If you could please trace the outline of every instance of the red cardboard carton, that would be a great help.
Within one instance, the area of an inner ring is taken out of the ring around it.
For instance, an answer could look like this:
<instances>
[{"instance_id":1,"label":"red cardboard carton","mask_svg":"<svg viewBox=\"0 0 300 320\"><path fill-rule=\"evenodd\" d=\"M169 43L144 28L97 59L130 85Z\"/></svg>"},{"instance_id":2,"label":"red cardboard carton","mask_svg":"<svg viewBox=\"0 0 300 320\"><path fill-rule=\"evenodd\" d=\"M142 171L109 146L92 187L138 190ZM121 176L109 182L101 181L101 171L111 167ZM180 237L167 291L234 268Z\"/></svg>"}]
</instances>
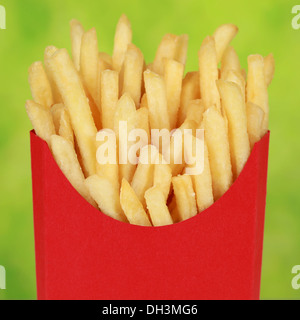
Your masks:
<instances>
[{"instance_id":1,"label":"red cardboard carton","mask_svg":"<svg viewBox=\"0 0 300 320\"><path fill-rule=\"evenodd\" d=\"M166 227L141 227L119 222L98 211L79 195L60 170L52 156L47 144L31 131L31 148L36 260L37 289L38 299L160 300L201 299L259 299L266 192L269 132L256 144L246 165L238 178L224 196L208 209L189 220Z\"/></svg>"}]
</instances>

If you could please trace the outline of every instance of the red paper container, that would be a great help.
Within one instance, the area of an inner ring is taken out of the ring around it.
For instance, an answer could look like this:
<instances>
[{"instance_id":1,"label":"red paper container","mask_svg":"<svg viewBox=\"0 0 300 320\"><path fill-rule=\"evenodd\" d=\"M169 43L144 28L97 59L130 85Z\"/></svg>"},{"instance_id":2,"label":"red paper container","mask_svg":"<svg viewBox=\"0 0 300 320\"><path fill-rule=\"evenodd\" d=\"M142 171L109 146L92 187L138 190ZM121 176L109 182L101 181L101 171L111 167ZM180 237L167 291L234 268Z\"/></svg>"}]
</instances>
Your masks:
<instances>
[{"instance_id":1,"label":"red paper container","mask_svg":"<svg viewBox=\"0 0 300 320\"><path fill-rule=\"evenodd\" d=\"M259 299L266 192L269 132L256 144L248 161L239 177L225 195L209 208L192 219L166 227L146 228L123 223L112 219L98 211L82 198L63 175L53 158L47 144L31 132L31 149L36 259L37 290L39 299L68 299L135 300L222 299Z\"/></svg>"}]
</instances>

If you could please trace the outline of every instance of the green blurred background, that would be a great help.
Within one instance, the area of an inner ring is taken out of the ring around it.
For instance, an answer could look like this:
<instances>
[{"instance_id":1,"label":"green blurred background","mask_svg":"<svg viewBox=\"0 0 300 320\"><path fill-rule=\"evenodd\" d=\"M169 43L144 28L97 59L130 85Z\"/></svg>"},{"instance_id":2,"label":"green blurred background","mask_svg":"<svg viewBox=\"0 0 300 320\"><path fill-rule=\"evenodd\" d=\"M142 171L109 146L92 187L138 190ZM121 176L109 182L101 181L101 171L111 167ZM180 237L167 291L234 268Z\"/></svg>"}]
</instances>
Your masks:
<instances>
[{"instance_id":1,"label":"green blurred background","mask_svg":"<svg viewBox=\"0 0 300 320\"><path fill-rule=\"evenodd\" d=\"M0 299L36 299L30 159L29 138L30 123L25 112L24 104L26 99L30 98L30 91L27 82L27 70L32 62L43 58L44 48L48 45L70 48L69 31L69 20L76 18L82 21L86 29L93 27L97 28L101 51L112 52L113 40L115 26L120 15L125 12L131 21L134 35L133 42L143 50L147 62L152 61L157 46L162 36L168 32L178 34L187 33L190 37L187 71L197 69L197 52L204 37L212 33L219 24L231 22L238 25L240 31L233 43L240 57L242 65L246 67L247 55L254 53L268 54L273 51L276 62L276 76L270 87L270 118L271 140L263 265L261 298L266 299L300 299L300 290L293 290L291 286L292 275L291 270L294 265L300 265L300 169L299 165L300 147L299 139L300 135L300 32L291 28L292 8L298 2L283 0L220 1L180 0L112 0L108 1L90 0L81 1L67 0L3 0L0 4L5 6L7 14L7 30L0 30L0 98L1 106L0 129L0 170L1 174L0 193L0 264L6 268L7 276L7 290L0 290Z\"/></svg>"}]
</instances>

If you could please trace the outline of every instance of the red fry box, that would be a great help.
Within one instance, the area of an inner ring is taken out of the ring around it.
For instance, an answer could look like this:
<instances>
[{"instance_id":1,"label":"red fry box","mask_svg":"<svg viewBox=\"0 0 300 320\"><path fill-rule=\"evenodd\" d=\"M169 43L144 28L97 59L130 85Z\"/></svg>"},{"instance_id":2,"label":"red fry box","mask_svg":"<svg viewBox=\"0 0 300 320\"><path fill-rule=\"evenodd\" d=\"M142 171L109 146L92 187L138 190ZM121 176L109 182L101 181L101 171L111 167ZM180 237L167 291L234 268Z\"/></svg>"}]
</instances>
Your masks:
<instances>
[{"instance_id":1,"label":"red fry box","mask_svg":"<svg viewBox=\"0 0 300 320\"><path fill-rule=\"evenodd\" d=\"M164 227L141 227L123 223L115 220L98 211L77 193L58 167L46 143L31 131L31 149L36 261L37 291L38 299L59 299L144 300L255 299L259 299L265 210L269 136L269 131L255 146L245 167L230 189L213 205L193 218L180 223Z\"/></svg>"}]
</instances>

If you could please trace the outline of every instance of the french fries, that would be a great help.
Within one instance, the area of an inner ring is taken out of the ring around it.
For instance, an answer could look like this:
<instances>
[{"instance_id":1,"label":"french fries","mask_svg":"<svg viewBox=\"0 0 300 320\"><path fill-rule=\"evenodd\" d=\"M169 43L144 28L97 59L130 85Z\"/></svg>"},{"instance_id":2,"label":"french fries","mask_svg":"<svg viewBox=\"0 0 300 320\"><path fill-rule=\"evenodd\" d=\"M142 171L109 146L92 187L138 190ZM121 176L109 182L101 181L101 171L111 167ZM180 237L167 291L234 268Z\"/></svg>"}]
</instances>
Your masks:
<instances>
[{"instance_id":1,"label":"french fries","mask_svg":"<svg viewBox=\"0 0 300 320\"><path fill-rule=\"evenodd\" d=\"M59 128L59 132L58 130L59 136L60 136L64 138L68 141L74 146L74 135L71 123L70 117L68 111L64 108L62 111L60 119Z\"/></svg>"},{"instance_id":2,"label":"french fries","mask_svg":"<svg viewBox=\"0 0 300 320\"><path fill-rule=\"evenodd\" d=\"M217 64L218 61L214 37L207 36L202 43L198 56L199 56L199 74L200 90L201 98L206 110L212 106L216 106L220 110L220 96L215 82L219 79Z\"/></svg>"},{"instance_id":3,"label":"french fries","mask_svg":"<svg viewBox=\"0 0 300 320\"><path fill-rule=\"evenodd\" d=\"M55 129L53 121L51 112L49 108L43 105L41 105L33 101L28 100L26 103L26 110L29 118L37 135L47 142L49 144L51 136L55 134Z\"/></svg>"},{"instance_id":4,"label":"french fries","mask_svg":"<svg viewBox=\"0 0 300 320\"><path fill-rule=\"evenodd\" d=\"M235 25L231 24L225 24L218 27L213 36L215 41L216 52L217 56L217 61L220 62L223 56L224 52L228 46L229 44L236 35L238 33L238 29Z\"/></svg>"},{"instance_id":5,"label":"french fries","mask_svg":"<svg viewBox=\"0 0 300 320\"><path fill-rule=\"evenodd\" d=\"M114 41L114 47L112 59L113 69L117 71L118 72L121 70L125 57L126 52L129 44L131 43L132 39L132 32L130 23L127 17L123 14L120 19L117 25Z\"/></svg>"},{"instance_id":6,"label":"french fries","mask_svg":"<svg viewBox=\"0 0 300 320\"><path fill-rule=\"evenodd\" d=\"M206 141L209 154L210 164L212 179L214 199L217 200L228 190L232 183L232 172L228 134L226 123L219 110L215 107L210 107L212 108L207 109L203 116L204 125L205 133L205 141Z\"/></svg>"},{"instance_id":7,"label":"french fries","mask_svg":"<svg viewBox=\"0 0 300 320\"><path fill-rule=\"evenodd\" d=\"M83 34L81 43L80 60L80 72L82 76L84 85L93 99L95 103L99 105L97 94L98 76L99 76L98 67L99 56L98 49L98 43L96 30L97 29L93 28Z\"/></svg>"},{"instance_id":8,"label":"french fries","mask_svg":"<svg viewBox=\"0 0 300 320\"><path fill-rule=\"evenodd\" d=\"M147 214L145 211L143 206L137 196L135 192L126 179L123 179L122 184L120 198L122 208L128 220L131 224L142 226L152 226Z\"/></svg>"},{"instance_id":9,"label":"french fries","mask_svg":"<svg viewBox=\"0 0 300 320\"><path fill-rule=\"evenodd\" d=\"M235 50L232 46L228 46L224 53L222 57L221 64L221 78L223 79L226 74L231 70L242 74L240 62L237 54Z\"/></svg>"},{"instance_id":10,"label":"french fries","mask_svg":"<svg viewBox=\"0 0 300 320\"><path fill-rule=\"evenodd\" d=\"M145 196L146 201L149 212L153 226L164 226L168 225L173 224L173 220L172 219L168 208L166 204L165 197L164 193L163 192L159 187L155 186L146 191Z\"/></svg>"},{"instance_id":11,"label":"french fries","mask_svg":"<svg viewBox=\"0 0 300 320\"><path fill-rule=\"evenodd\" d=\"M270 54L264 58L264 70L265 78L267 86L269 86L271 83L273 79L275 71L275 62L273 54Z\"/></svg>"},{"instance_id":12,"label":"french fries","mask_svg":"<svg viewBox=\"0 0 300 320\"><path fill-rule=\"evenodd\" d=\"M147 95L148 107L149 111L150 125L151 129L166 129L170 130L170 123L169 118L167 101L165 85L163 79L159 75L154 73L149 70L144 72L145 86Z\"/></svg>"},{"instance_id":13,"label":"french fries","mask_svg":"<svg viewBox=\"0 0 300 320\"><path fill-rule=\"evenodd\" d=\"M247 131L247 119L245 102L243 94L241 90L240 86L235 83L223 80L219 80L217 83L220 93L222 101L222 106L224 107L228 121L228 133L232 166L233 175L235 180L238 176L242 170L250 154L250 148L249 139Z\"/></svg>"},{"instance_id":14,"label":"french fries","mask_svg":"<svg viewBox=\"0 0 300 320\"><path fill-rule=\"evenodd\" d=\"M253 148L254 144L260 140L263 134L262 128L264 117L264 111L258 106L250 102L248 102L246 106L247 118L247 127L251 149Z\"/></svg>"},{"instance_id":15,"label":"french fries","mask_svg":"<svg viewBox=\"0 0 300 320\"><path fill-rule=\"evenodd\" d=\"M181 221L191 218L197 214L197 209L195 195L194 191L191 177L187 175L183 175L172 178L172 183L176 200L178 211L179 216Z\"/></svg>"},{"instance_id":16,"label":"french fries","mask_svg":"<svg viewBox=\"0 0 300 320\"><path fill-rule=\"evenodd\" d=\"M158 154L156 159L155 161L154 170L153 185L160 188L162 191L165 197L166 201L167 201L170 191L171 184L172 180L172 171L170 166L166 163L161 154Z\"/></svg>"},{"instance_id":17,"label":"french fries","mask_svg":"<svg viewBox=\"0 0 300 320\"><path fill-rule=\"evenodd\" d=\"M268 88L274 76L275 64L273 54L263 57L257 54L248 56L248 75L242 67L238 56L231 43L239 29L233 24L222 24L212 35L205 38L198 53L199 70L184 73L187 58L188 36L167 34L162 38L152 63L145 63L143 52L132 43L132 30L128 18L123 14L117 25L112 56L105 52L99 52L97 34L94 28L86 32L78 20L70 21L72 50L72 60L66 49L59 49L53 46L47 47L44 54L44 67L41 61L33 63L29 70L29 80L33 100L26 101L26 109L36 134L47 142L60 169L80 195L105 214L117 220L139 226L154 227L171 225L193 217L207 209L227 191L242 171L256 142L260 140L268 129L269 109ZM204 129L204 139L197 134Z\"/></svg>"},{"instance_id":18,"label":"french fries","mask_svg":"<svg viewBox=\"0 0 300 320\"><path fill-rule=\"evenodd\" d=\"M182 86L182 81L184 70L184 66L183 64L171 59L165 59L164 70L164 77L166 89L167 102L168 110L170 125L171 129L175 129L177 122L177 115L180 105L181 90Z\"/></svg>"},{"instance_id":19,"label":"french fries","mask_svg":"<svg viewBox=\"0 0 300 320\"><path fill-rule=\"evenodd\" d=\"M212 205L214 201L212 184L212 180L209 160L208 153L207 145L205 143L204 148L204 169L202 173L198 175L194 175L190 177L192 177L193 185L196 195L196 197L198 212L202 212L203 211Z\"/></svg>"},{"instance_id":20,"label":"french fries","mask_svg":"<svg viewBox=\"0 0 300 320\"><path fill-rule=\"evenodd\" d=\"M58 49L57 48L53 46L50 46L46 48L44 54L44 61L45 71L47 75L52 91L53 99L53 103L55 104L63 102L58 88L53 78L53 75L50 68L49 64L49 60L52 56Z\"/></svg>"},{"instance_id":21,"label":"french fries","mask_svg":"<svg viewBox=\"0 0 300 320\"><path fill-rule=\"evenodd\" d=\"M119 83L118 74L116 71L108 70L104 70L101 74L101 104L102 126L103 128L114 129L114 118L118 100L119 96Z\"/></svg>"},{"instance_id":22,"label":"french fries","mask_svg":"<svg viewBox=\"0 0 300 320\"><path fill-rule=\"evenodd\" d=\"M160 75L164 75L164 60L167 59L175 59L177 52L177 48L178 36L171 34L166 34L163 38L157 50L155 58L152 65L150 69L154 72Z\"/></svg>"},{"instance_id":23,"label":"french fries","mask_svg":"<svg viewBox=\"0 0 300 320\"><path fill-rule=\"evenodd\" d=\"M199 72L188 72L183 80L182 84L181 101L178 118L178 122L177 125L180 126L186 119L189 108L189 105L192 100L200 99L200 91L199 76Z\"/></svg>"},{"instance_id":24,"label":"french fries","mask_svg":"<svg viewBox=\"0 0 300 320\"><path fill-rule=\"evenodd\" d=\"M139 162L131 183L132 188L140 201L145 208L146 204L144 196L146 191L153 186L154 172L154 161L158 152L154 146L150 145L142 148L140 153Z\"/></svg>"},{"instance_id":25,"label":"french fries","mask_svg":"<svg viewBox=\"0 0 300 320\"><path fill-rule=\"evenodd\" d=\"M264 58L260 55L250 55L248 58L248 68L247 91L247 102L251 102L261 107L265 114L263 122L263 131L264 133L268 130L269 116L269 106L267 86L267 82L265 77Z\"/></svg>"},{"instance_id":26,"label":"french fries","mask_svg":"<svg viewBox=\"0 0 300 320\"><path fill-rule=\"evenodd\" d=\"M128 153L130 148L133 144L133 142L124 141L124 135L128 135L132 130L136 128L137 122L137 115L135 105L132 99L129 94L125 93L118 102L117 107L115 114L114 121L114 126L118 144L119 148L119 174L120 184L124 177L130 184L131 182L135 171L136 165L129 161L128 160ZM121 122L125 123L127 128L124 128L124 132L120 132L119 130Z\"/></svg>"},{"instance_id":27,"label":"french fries","mask_svg":"<svg viewBox=\"0 0 300 320\"><path fill-rule=\"evenodd\" d=\"M70 21L70 31L72 46L72 55L75 67L78 72L80 69L81 49L81 46L82 38L84 34L84 29L80 22L74 19Z\"/></svg>"},{"instance_id":28,"label":"french fries","mask_svg":"<svg viewBox=\"0 0 300 320\"><path fill-rule=\"evenodd\" d=\"M84 166L83 170L86 176L95 174L96 170L96 164L95 157L96 153L95 140L97 130L92 116L90 107L80 79L76 70L67 52L64 48L54 53L49 62L50 67L54 76L55 81L60 90L61 95L70 115L72 124L77 141Z\"/></svg>"},{"instance_id":29,"label":"french fries","mask_svg":"<svg viewBox=\"0 0 300 320\"><path fill-rule=\"evenodd\" d=\"M52 151L54 157L59 167L62 171L66 177L73 186L89 203L96 207L96 203L94 201L91 197L89 192L85 184L85 179L81 168L76 155L73 145L69 141L62 137L57 135L52 135L50 139L50 147Z\"/></svg>"},{"instance_id":30,"label":"french fries","mask_svg":"<svg viewBox=\"0 0 300 320\"><path fill-rule=\"evenodd\" d=\"M36 102L44 106L49 108L52 106L53 102L53 98L51 86L43 66L41 62L34 62L29 69L29 82L33 99Z\"/></svg>"},{"instance_id":31,"label":"french fries","mask_svg":"<svg viewBox=\"0 0 300 320\"><path fill-rule=\"evenodd\" d=\"M120 203L120 198L119 194L113 186L109 180L103 177L99 177L98 175L92 175L85 180L85 184L87 187L92 197L96 202L102 212L111 217L122 222L128 222L122 210Z\"/></svg>"},{"instance_id":32,"label":"french fries","mask_svg":"<svg viewBox=\"0 0 300 320\"><path fill-rule=\"evenodd\" d=\"M144 65L144 58L142 52L137 47L132 44L129 44L125 55L124 66L123 82L122 89L122 94L126 93L130 94L135 104L138 109L140 103L142 86L142 81Z\"/></svg>"}]
</instances>

